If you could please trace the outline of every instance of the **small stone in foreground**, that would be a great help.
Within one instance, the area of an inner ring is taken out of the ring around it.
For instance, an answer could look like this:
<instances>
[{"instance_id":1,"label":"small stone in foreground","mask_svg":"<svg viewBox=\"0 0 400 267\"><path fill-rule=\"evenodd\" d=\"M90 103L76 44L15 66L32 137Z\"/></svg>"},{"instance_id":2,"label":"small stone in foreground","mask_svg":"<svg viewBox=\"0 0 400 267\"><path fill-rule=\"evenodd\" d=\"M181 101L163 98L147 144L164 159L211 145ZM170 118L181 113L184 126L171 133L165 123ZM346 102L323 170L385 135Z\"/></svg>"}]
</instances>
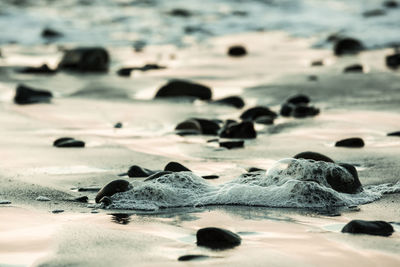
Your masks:
<instances>
[{"instance_id":1,"label":"small stone in foreground","mask_svg":"<svg viewBox=\"0 0 400 267\"><path fill-rule=\"evenodd\" d=\"M338 147L345 147L360 148L365 146L363 139L355 137L356 138L350 138L341 140L336 142L335 146Z\"/></svg>"},{"instance_id":2,"label":"small stone in foreground","mask_svg":"<svg viewBox=\"0 0 400 267\"><path fill-rule=\"evenodd\" d=\"M197 246L203 246L214 249L225 249L232 248L241 244L241 240L240 236L228 230L223 229L214 227L210 227L206 228L203 228L197 231L196 235L197 241Z\"/></svg>"},{"instance_id":3,"label":"small stone in foreground","mask_svg":"<svg viewBox=\"0 0 400 267\"><path fill-rule=\"evenodd\" d=\"M122 128L123 126L124 125L120 122L117 122L114 126L114 128Z\"/></svg>"},{"instance_id":4,"label":"small stone in foreground","mask_svg":"<svg viewBox=\"0 0 400 267\"><path fill-rule=\"evenodd\" d=\"M222 138L229 138L248 139L252 139L257 137L257 134L254 128L254 124L252 122L248 121L243 121L245 122L238 123L234 123L230 124L225 128L223 130L220 134L221 139Z\"/></svg>"},{"instance_id":5,"label":"small stone in foreground","mask_svg":"<svg viewBox=\"0 0 400 267\"><path fill-rule=\"evenodd\" d=\"M237 45L229 47L227 54L230 56L235 57L239 57L243 56L247 54L246 48L244 46L240 45Z\"/></svg>"},{"instance_id":6,"label":"small stone in foreground","mask_svg":"<svg viewBox=\"0 0 400 267\"><path fill-rule=\"evenodd\" d=\"M212 103L218 104L231 106L235 107L239 109L243 107L244 107L245 103L243 99L241 97L237 96L229 96L231 97L227 97L213 101Z\"/></svg>"},{"instance_id":7,"label":"small stone in foreground","mask_svg":"<svg viewBox=\"0 0 400 267\"><path fill-rule=\"evenodd\" d=\"M205 255L183 255L178 258L178 261L184 261L199 260L203 260L209 258L209 256Z\"/></svg>"},{"instance_id":8,"label":"small stone in foreground","mask_svg":"<svg viewBox=\"0 0 400 267\"><path fill-rule=\"evenodd\" d=\"M47 197L42 196L38 196L35 200L37 201L41 201L45 202L46 201L50 201L51 199Z\"/></svg>"},{"instance_id":9,"label":"small stone in foreground","mask_svg":"<svg viewBox=\"0 0 400 267\"><path fill-rule=\"evenodd\" d=\"M104 72L108 71L109 66L110 62L110 58L109 54L105 48L99 47L81 47L65 51L64 55L59 64L58 69L73 71L82 72Z\"/></svg>"},{"instance_id":10,"label":"small stone in foreground","mask_svg":"<svg viewBox=\"0 0 400 267\"><path fill-rule=\"evenodd\" d=\"M392 225L384 221L371 221L357 220L353 220L346 224L342 230L342 232L346 233L361 234L377 235L382 236L390 236L394 231Z\"/></svg>"}]
</instances>

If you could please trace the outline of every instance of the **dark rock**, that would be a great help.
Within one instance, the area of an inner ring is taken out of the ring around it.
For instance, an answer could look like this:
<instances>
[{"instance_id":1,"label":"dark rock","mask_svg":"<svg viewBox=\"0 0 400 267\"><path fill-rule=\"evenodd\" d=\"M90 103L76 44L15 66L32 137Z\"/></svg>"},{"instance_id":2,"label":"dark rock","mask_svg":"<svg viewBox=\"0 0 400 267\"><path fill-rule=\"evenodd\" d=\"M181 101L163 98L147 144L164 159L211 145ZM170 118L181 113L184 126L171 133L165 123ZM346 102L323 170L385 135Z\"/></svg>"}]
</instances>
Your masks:
<instances>
[{"instance_id":1,"label":"dark rock","mask_svg":"<svg viewBox=\"0 0 400 267\"><path fill-rule=\"evenodd\" d=\"M397 1L391 0L387 0L389 1L386 1L382 4L387 8L397 8L399 5Z\"/></svg>"},{"instance_id":2,"label":"dark rock","mask_svg":"<svg viewBox=\"0 0 400 267\"><path fill-rule=\"evenodd\" d=\"M308 78L309 81L317 81L318 80L318 76L314 75L309 75Z\"/></svg>"},{"instance_id":3,"label":"dark rock","mask_svg":"<svg viewBox=\"0 0 400 267\"><path fill-rule=\"evenodd\" d=\"M120 180L115 180L109 183L102 188L97 194L95 199L96 203L99 203L102 198L106 196L109 197L110 197L116 193L123 192L130 190L132 187L130 183L128 181L119 179Z\"/></svg>"},{"instance_id":4,"label":"dark rock","mask_svg":"<svg viewBox=\"0 0 400 267\"><path fill-rule=\"evenodd\" d=\"M52 97L52 93L48 91L31 88L21 84L17 86L16 90L16 94L14 97L14 103L22 105L24 104L45 103L49 103Z\"/></svg>"},{"instance_id":5,"label":"dark rock","mask_svg":"<svg viewBox=\"0 0 400 267\"><path fill-rule=\"evenodd\" d=\"M80 187L82 188L78 188L78 192L97 192L102 188L94 187Z\"/></svg>"},{"instance_id":6,"label":"dark rock","mask_svg":"<svg viewBox=\"0 0 400 267\"><path fill-rule=\"evenodd\" d=\"M207 179L216 179L220 177L217 175L204 175L206 176L202 176L202 178Z\"/></svg>"},{"instance_id":7,"label":"dark rock","mask_svg":"<svg viewBox=\"0 0 400 267\"><path fill-rule=\"evenodd\" d=\"M134 165L130 167L127 173L129 177L148 177L156 172L154 172L154 171L144 168L139 167L141 166Z\"/></svg>"},{"instance_id":8,"label":"dark rock","mask_svg":"<svg viewBox=\"0 0 400 267\"><path fill-rule=\"evenodd\" d=\"M199 260L203 260L209 258L209 256L205 255L183 255L178 258L178 261L184 261Z\"/></svg>"},{"instance_id":9,"label":"dark rock","mask_svg":"<svg viewBox=\"0 0 400 267\"><path fill-rule=\"evenodd\" d=\"M367 17L371 17L382 16L386 14L385 10L381 9L372 9L374 10L369 10L362 13L363 16L369 18Z\"/></svg>"},{"instance_id":10,"label":"dark rock","mask_svg":"<svg viewBox=\"0 0 400 267\"><path fill-rule=\"evenodd\" d=\"M149 177L144 180L144 182L153 180L160 177L164 175L174 173L171 171L161 171L154 173L155 174L149 176Z\"/></svg>"},{"instance_id":11,"label":"dark rock","mask_svg":"<svg viewBox=\"0 0 400 267\"><path fill-rule=\"evenodd\" d=\"M286 103L295 104L293 105L304 104L308 104L310 102L310 98L307 96L302 94L298 94L298 95L293 96L287 99L286 102Z\"/></svg>"},{"instance_id":12,"label":"dark rock","mask_svg":"<svg viewBox=\"0 0 400 267\"><path fill-rule=\"evenodd\" d=\"M259 116L261 117L257 117L254 122L260 124L268 125L272 125L274 122L274 118L269 116Z\"/></svg>"},{"instance_id":13,"label":"dark rock","mask_svg":"<svg viewBox=\"0 0 400 267\"><path fill-rule=\"evenodd\" d=\"M335 145L337 147L352 147L357 148L364 147L364 141L360 138L347 138L349 139L344 139L336 142Z\"/></svg>"},{"instance_id":14,"label":"dark rock","mask_svg":"<svg viewBox=\"0 0 400 267\"><path fill-rule=\"evenodd\" d=\"M362 234L376 235L383 236L390 236L394 231L392 225L384 221L372 221L356 220L352 220L347 224L343 227L342 231L343 233Z\"/></svg>"},{"instance_id":15,"label":"dark rock","mask_svg":"<svg viewBox=\"0 0 400 267\"><path fill-rule=\"evenodd\" d=\"M160 88L156 94L155 98L171 97L184 97L197 98L203 100L207 100L211 99L212 93L210 88L206 86L199 84L181 80L174 80L169 82L165 85Z\"/></svg>"},{"instance_id":16,"label":"dark rock","mask_svg":"<svg viewBox=\"0 0 400 267\"><path fill-rule=\"evenodd\" d=\"M117 71L117 74L120 76L130 76L131 72L134 71L140 71L145 72L151 70L158 70L167 68L165 66L161 66L157 64L147 64L141 67L136 67L122 68Z\"/></svg>"},{"instance_id":17,"label":"dark rock","mask_svg":"<svg viewBox=\"0 0 400 267\"><path fill-rule=\"evenodd\" d=\"M124 125L120 122L117 122L114 126L114 128L122 128L123 126Z\"/></svg>"},{"instance_id":18,"label":"dark rock","mask_svg":"<svg viewBox=\"0 0 400 267\"><path fill-rule=\"evenodd\" d=\"M52 210L52 213L55 214L61 213L65 211L61 209L55 209L57 210Z\"/></svg>"},{"instance_id":19,"label":"dark rock","mask_svg":"<svg viewBox=\"0 0 400 267\"><path fill-rule=\"evenodd\" d=\"M400 136L400 131L395 131L397 132L392 132L387 134L387 136Z\"/></svg>"},{"instance_id":20,"label":"dark rock","mask_svg":"<svg viewBox=\"0 0 400 267\"><path fill-rule=\"evenodd\" d=\"M396 53L396 54L386 56L386 65L390 68L395 69L399 68L400 64L400 53Z\"/></svg>"},{"instance_id":21,"label":"dark rock","mask_svg":"<svg viewBox=\"0 0 400 267\"><path fill-rule=\"evenodd\" d=\"M203 246L214 249L225 249L232 248L241 244L241 240L240 236L228 230L212 227L204 228L197 231L196 235L197 241L197 246Z\"/></svg>"},{"instance_id":22,"label":"dark rock","mask_svg":"<svg viewBox=\"0 0 400 267\"><path fill-rule=\"evenodd\" d=\"M47 64L43 64L42 66L38 67L26 67L19 70L18 71L19 73L28 74L54 74L58 71L49 68Z\"/></svg>"},{"instance_id":23,"label":"dark rock","mask_svg":"<svg viewBox=\"0 0 400 267\"><path fill-rule=\"evenodd\" d=\"M217 135L219 130L220 130L220 126L216 121L204 119L198 118L191 118L191 120L193 120L197 121L200 125L202 134L207 135Z\"/></svg>"},{"instance_id":24,"label":"dark rock","mask_svg":"<svg viewBox=\"0 0 400 267\"><path fill-rule=\"evenodd\" d=\"M73 71L82 72L104 72L108 71L109 66L110 62L110 58L108 52L104 48L98 47L91 47L89 48L78 48L66 51L58 66L58 69Z\"/></svg>"},{"instance_id":25,"label":"dark rock","mask_svg":"<svg viewBox=\"0 0 400 267\"><path fill-rule=\"evenodd\" d=\"M47 38L53 38L62 37L63 35L62 33L53 29L49 28L45 28L45 30L44 28L41 34L42 37Z\"/></svg>"},{"instance_id":26,"label":"dark rock","mask_svg":"<svg viewBox=\"0 0 400 267\"><path fill-rule=\"evenodd\" d=\"M100 203L102 203L106 206L108 206L112 204L112 199L110 197L106 196L104 196L104 198L103 196L99 202Z\"/></svg>"},{"instance_id":27,"label":"dark rock","mask_svg":"<svg viewBox=\"0 0 400 267\"><path fill-rule=\"evenodd\" d=\"M255 167L251 167L246 171L251 172L262 172L260 171L265 172L267 171L264 169L259 168Z\"/></svg>"},{"instance_id":28,"label":"dark rock","mask_svg":"<svg viewBox=\"0 0 400 267\"><path fill-rule=\"evenodd\" d=\"M243 148L244 146L244 141L242 140L240 141L231 141L219 142L219 146L222 147L224 147L228 149L237 148Z\"/></svg>"},{"instance_id":29,"label":"dark rock","mask_svg":"<svg viewBox=\"0 0 400 267\"><path fill-rule=\"evenodd\" d=\"M228 127L224 128L220 134L221 139L222 138L232 138L245 139L249 139L256 138L257 134L254 128L254 127L253 123L249 121L244 121L246 122L236 123L230 124Z\"/></svg>"},{"instance_id":30,"label":"dark rock","mask_svg":"<svg viewBox=\"0 0 400 267\"><path fill-rule=\"evenodd\" d=\"M79 147L85 147L85 143L83 141L72 139L67 139L69 140L55 142L52 144L56 147L64 148ZM56 143L56 145L53 144Z\"/></svg>"},{"instance_id":31,"label":"dark rock","mask_svg":"<svg viewBox=\"0 0 400 267\"><path fill-rule=\"evenodd\" d=\"M244 107L245 103L241 97L237 96L229 96L231 97L227 97L217 100L216 100L210 103L214 103L219 104L232 106L240 109Z\"/></svg>"},{"instance_id":32,"label":"dark rock","mask_svg":"<svg viewBox=\"0 0 400 267\"><path fill-rule=\"evenodd\" d=\"M64 141L74 140L73 138L69 137L64 137L56 139L53 143L53 146L57 146L61 143L66 142Z\"/></svg>"},{"instance_id":33,"label":"dark rock","mask_svg":"<svg viewBox=\"0 0 400 267\"><path fill-rule=\"evenodd\" d=\"M202 134L202 131L200 123L197 120L191 119L187 120L186 120L178 124L175 128L175 131L176 129L178 135L195 135Z\"/></svg>"},{"instance_id":34,"label":"dark rock","mask_svg":"<svg viewBox=\"0 0 400 267\"><path fill-rule=\"evenodd\" d=\"M321 161L334 163L334 160L322 154L316 152L306 151L307 152L302 152L295 155L293 158L298 159L310 159L316 161Z\"/></svg>"},{"instance_id":35,"label":"dark rock","mask_svg":"<svg viewBox=\"0 0 400 267\"><path fill-rule=\"evenodd\" d=\"M358 40L351 38L344 38L337 40L334 47L334 52L336 56L347 55L356 54L363 50L364 48L362 43Z\"/></svg>"},{"instance_id":36,"label":"dark rock","mask_svg":"<svg viewBox=\"0 0 400 267\"><path fill-rule=\"evenodd\" d=\"M348 73L350 72L354 73L354 72L358 73L362 73L363 71L363 66L359 64L354 64L349 66L344 69L344 73Z\"/></svg>"},{"instance_id":37,"label":"dark rock","mask_svg":"<svg viewBox=\"0 0 400 267\"><path fill-rule=\"evenodd\" d=\"M292 116L296 118L302 118L314 116L318 115L320 111L319 110L319 109L312 106L302 105L296 105L292 112Z\"/></svg>"},{"instance_id":38,"label":"dark rock","mask_svg":"<svg viewBox=\"0 0 400 267\"><path fill-rule=\"evenodd\" d=\"M251 120L253 121L257 119L258 117L263 116L267 116L273 118L271 119L275 119L277 116L277 114L269 109L269 108L261 106L257 106L252 108L251 108L243 112L240 117L243 120Z\"/></svg>"},{"instance_id":39,"label":"dark rock","mask_svg":"<svg viewBox=\"0 0 400 267\"><path fill-rule=\"evenodd\" d=\"M192 171L181 164L176 162L170 162L165 166L164 171L178 172L187 171L191 172Z\"/></svg>"},{"instance_id":40,"label":"dark rock","mask_svg":"<svg viewBox=\"0 0 400 267\"><path fill-rule=\"evenodd\" d=\"M359 180L357 172L354 166L347 164L340 164L338 168L333 169L331 173L326 176L327 181L332 188L337 191L343 193L351 194L355 194L363 191L362 186ZM346 173L352 175L352 180L346 174Z\"/></svg>"},{"instance_id":41,"label":"dark rock","mask_svg":"<svg viewBox=\"0 0 400 267\"><path fill-rule=\"evenodd\" d=\"M87 203L89 199L88 198L87 196L80 196L82 197L78 197L73 200L74 201L76 202Z\"/></svg>"},{"instance_id":42,"label":"dark rock","mask_svg":"<svg viewBox=\"0 0 400 267\"><path fill-rule=\"evenodd\" d=\"M238 45L233 46L229 47L227 54L230 56L235 57L239 57L243 56L247 54L246 48L244 46Z\"/></svg>"},{"instance_id":43,"label":"dark rock","mask_svg":"<svg viewBox=\"0 0 400 267\"><path fill-rule=\"evenodd\" d=\"M180 8L175 8L168 12L169 15L179 17L188 17L192 16L192 13L188 10Z\"/></svg>"},{"instance_id":44,"label":"dark rock","mask_svg":"<svg viewBox=\"0 0 400 267\"><path fill-rule=\"evenodd\" d=\"M294 106L294 105L288 103L284 103L281 107L280 111L280 115L286 117L290 117L290 116L293 110Z\"/></svg>"},{"instance_id":45,"label":"dark rock","mask_svg":"<svg viewBox=\"0 0 400 267\"><path fill-rule=\"evenodd\" d=\"M315 60L317 61L313 61L311 64L311 66L323 66L324 65L323 60Z\"/></svg>"},{"instance_id":46,"label":"dark rock","mask_svg":"<svg viewBox=\"0 0 400 267\"><path fill-rule=\"evenodd\" d=\"M356 169L353 165L345 163L339 163L339 167L340 166L344 168L352 175L354 179L353 186L355 188L351 189L349 190L351 191L355 191L362 187L361 183L359 179L357 170Z\"/></svg>"}]
</instances>

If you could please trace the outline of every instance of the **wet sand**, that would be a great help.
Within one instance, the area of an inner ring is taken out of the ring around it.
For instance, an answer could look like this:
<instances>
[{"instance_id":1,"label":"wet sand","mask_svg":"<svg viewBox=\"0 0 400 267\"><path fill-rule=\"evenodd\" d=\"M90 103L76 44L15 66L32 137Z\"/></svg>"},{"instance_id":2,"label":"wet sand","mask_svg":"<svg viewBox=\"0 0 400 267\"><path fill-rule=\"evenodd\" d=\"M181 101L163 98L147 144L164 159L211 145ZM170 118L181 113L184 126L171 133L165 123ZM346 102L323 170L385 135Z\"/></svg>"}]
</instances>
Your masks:
<instances>
[{"instance_id":1,"label":"wet sand","mask_svg":"<svg viewBox=\"0 0 400 267\"><path fill-rule=\"evenodd\" d=\"M192 264L251 266L268 264L272 266L318 266L323 264L329 266L399 266L400 237L398 231L388 238L340 233L341 227L352 219L384 220L400 223L399 203L400 194L393 194L355 210L341 209L332 217L305 210L277 209L254 207L216 207L164 210L151 213L126 211L94 210L87 204L65 201L86 194L93 204L95 192L77 192L77 187L101 187L135 164L151 169L162 169L169 161L178 161L200 175L217 174L221 178L208 181L213 184L221 184L239 176L249 167L269 168L279 159L291 157L302 151L317 151L338 161L356 164L363 186L398 182L400 138L386 136L387 132L399 131L400 75L384 67L384 57L390 50L366 51L357 56L335 58L330 50L314 50L309 48L313 40L295 39L281 33L250 33L213 39L201 45L181 50L171 47L148 47L142 54L133 54L129 48L108 47L114 62L108 75L77 75L65 73L47 76L15 74L16 66L42 64L44 59L53 67L62 55L55 46L28 48L12 45L1 48L4 58L0 58L0 109L2 160L0 171L0 198L13 203L0 206L1 237L0 242L0 265L23 266L60 266L69 264L79 266L150 266L183 264L176 259L184 254L205 254L213 257ZM246 140L244 149L225 150L205 141L213 137L205 136L179 137L172 133L176 124L190 117L236 119L245 109L255 105L267 105L277 112L286 98L297 93L311 95L312 104L322 109L318 116L306 119L280 118L271 126L257 125L258 137L254 140ZM239 93L247 104L242 110L199 102L174 102L151 99L159 87L171 78L185 78L209 85L213 89L214 99ZM207 225L229 229L242 235L242 246L226 251L213 251L195 247L195 231ZM21 82L54 92L52 103L20 106L11 103L16 84ZM130 78L118 77L114 72L120 67L156 62L168 69L133 74ZM51 146L54 140L65 135L86 141L84 149L62 149ZM355 136L362 137L367 144L361 149L338 148L333 146L337 140ZM226 47L232 44L244 44L250 53L242 58L226 57ZM343 67L355 63L367 65L367 73L342 73ZM116 220L109 214L126 212L132 216ZM310 62L323 58L325 66L311 67ZM47 202L36 201L39 195L52 199ZM113 125L119 121L123 123L123 129L114 129ZM309 75L318 75L317 81L309 81ZM63 209L64 213L52 214L56 209Z\"/></svg>"}]
</instances>

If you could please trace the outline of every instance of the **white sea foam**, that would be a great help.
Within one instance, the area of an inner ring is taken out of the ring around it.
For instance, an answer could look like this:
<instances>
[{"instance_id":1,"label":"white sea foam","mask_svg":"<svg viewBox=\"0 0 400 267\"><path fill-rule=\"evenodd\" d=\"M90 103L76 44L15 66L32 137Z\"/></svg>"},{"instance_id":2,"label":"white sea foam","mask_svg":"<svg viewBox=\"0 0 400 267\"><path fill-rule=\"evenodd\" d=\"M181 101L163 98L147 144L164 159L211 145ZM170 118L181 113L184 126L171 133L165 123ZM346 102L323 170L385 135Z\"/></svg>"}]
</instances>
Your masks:
<instances>
[{"instance_id":1,"label":"white sea foam","mask_svg":"<svg viewBox=\"0 0 400 267\"><path fill-rule=\"evenodd\" d=\"M212 185L202 178L191 172L183 172L167 174L152 180L141 183L129 191L112 195L113 203L107 208L117 209L157 210L161 208L205 206L210 205L233 205L302 208L326 208L358 205L368 203L381 198L383 194L400 192L400 182L394 185L386 184L365 187L363 191L357 194L347 194L338 192L331 188L325 178L327 174L338 168L336 164L303 160L286 159L279 162L266 173L251 173L245 174L229 182L216 186ZM351 175L344 171L344 175Z\"/></svg>"}]
</instances>

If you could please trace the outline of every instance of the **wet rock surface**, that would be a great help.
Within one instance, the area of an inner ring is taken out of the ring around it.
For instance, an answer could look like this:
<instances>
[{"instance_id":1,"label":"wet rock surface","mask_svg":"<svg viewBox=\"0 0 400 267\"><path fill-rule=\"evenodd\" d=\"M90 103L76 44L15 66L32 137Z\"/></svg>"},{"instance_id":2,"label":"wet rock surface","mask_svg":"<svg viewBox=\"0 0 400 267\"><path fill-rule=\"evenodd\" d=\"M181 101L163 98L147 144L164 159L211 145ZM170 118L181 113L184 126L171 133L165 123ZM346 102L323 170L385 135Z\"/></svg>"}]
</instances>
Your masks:
<instances>
[{"instance_id":1,"label":"wet rock surface","mask_svg":"<svg viewBox=\"0 0 400 267\"><path fill-rule=\"evenodd\" d=\"M364 147L365 144L364 143L363 139L356 137L352 138L349 138L337 141L335 144L336 147L342 147L359 148Z\"/></svg>"},{"instance_id":2,"label":"wet rock surface","mask_svg":"<svg viewBox=\"0 0 400 267\"><path fill-rule=\"evenodd\" d=\"M203 228L197 231L196 236L198 246L202 246L207 247L213 249L227 249L232 248L241 244L241 240L240 236L228 230L214 227L209 227L207 228Z\"/></svg>"},{"instance_id":3,"label":"wet rock surface","mask_svg":"<svg viewBox=\"0 0 400 267\"><path fill-rule=\"evenodd\" d=\"M210 100L212 96L212 92L210 88L206 86L188 81L180 80L172 80L160 88L156 93L155 98L161 98L182 97L186 97L203 100Z\"/></svg>"},{"instance_id":4,"label":"wet rock surface","mask_svg":"<svg viewBox=\"0 0 400 267\"><path fill-rule=\"evenodd\" d=\"M53 96L51 92L44 90L35 89L22 84L19 84L16 89L16 93L14 97L14 103L21 105L29 104L44 103L48 103L52 100L51 99Z\"/></svg>"},{"instance_id":5,"label":"wet rock surface","mask_svg":"<svg viewBox=\"0 0 400 267\"><path fill-rule=\"evenodd\" d=\"M347 224L343 227L342 231L343 233L360 234L376 235L381 236L390 236L394 231L393 226L390 224L384 221L374 221L356 220L352 220Z\"/></svg>"},{"instance_id":6,"label":"wet rock surface","mask_svg":"<svg viewBox=\"0 0 400 267\"><path fill-rule=\"evenodd\" d=\"M58 67L59 70L65 70L84 73L87 72L107 72L109 67L110 61L110 57L108 52L104 48L98 47L83 47L81 48L77 48L65 51L64 55L59 64Z\"/></svg>"},{"instance_id":7,"label":"wet rock surface","mask_svg":"<svg viewBox=\"0 0 400 267\"><path fill-rule=\"evenodd\" d=\"M128 181L120 179L119 180L115 180L109 183L102 188L97 194L95 198L96 203L99 203L102 198L103 200L103 197L109 197L115 194L116 193L123 192L127 191L132 188L131 184Z\"/></svg>"}]
</instances>

